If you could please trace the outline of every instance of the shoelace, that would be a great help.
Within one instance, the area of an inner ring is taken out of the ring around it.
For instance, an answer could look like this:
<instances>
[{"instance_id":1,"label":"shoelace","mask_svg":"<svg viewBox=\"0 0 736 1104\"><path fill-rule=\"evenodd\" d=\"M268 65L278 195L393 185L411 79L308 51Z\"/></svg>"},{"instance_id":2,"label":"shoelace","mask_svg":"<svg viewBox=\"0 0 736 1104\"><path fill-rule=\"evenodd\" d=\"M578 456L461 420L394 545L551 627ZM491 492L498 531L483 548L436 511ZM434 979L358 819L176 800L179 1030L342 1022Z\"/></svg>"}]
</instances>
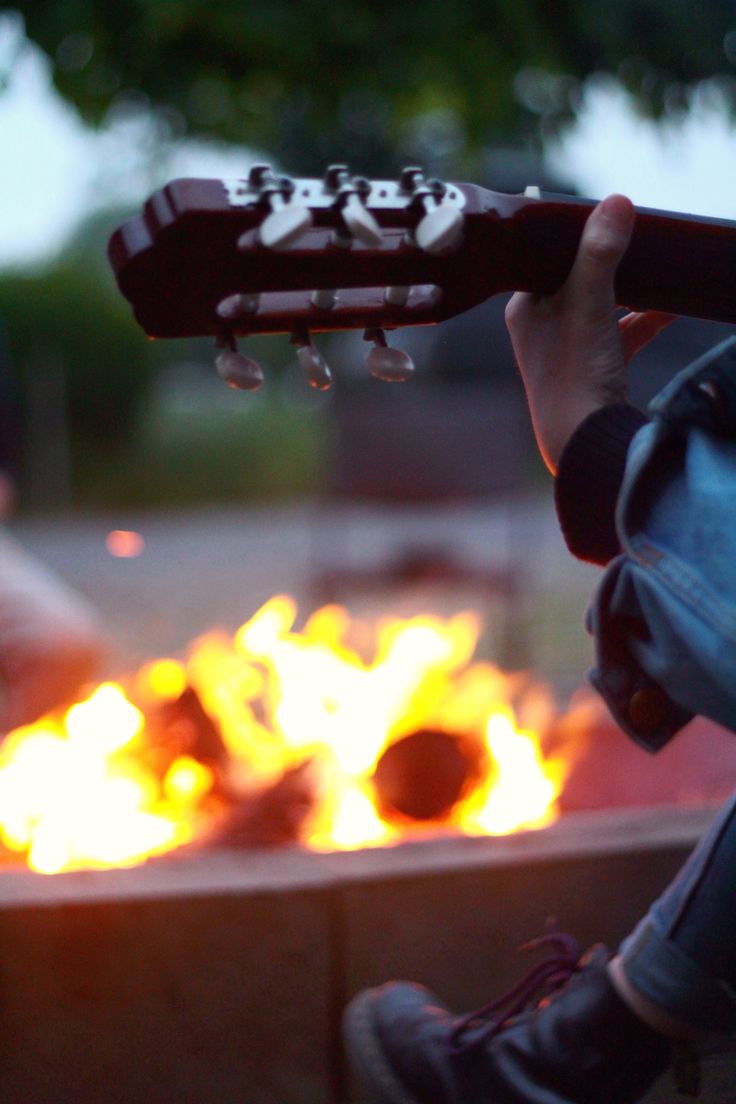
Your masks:
<instances>
[{"instance_id":1,"label":"shoelace","mask_svg":"<svg viewBox=\"0 0 736 1104\"><path fill-rule=\"evenodd\" d=\"M524 1011L534 997L541 999L563 986L577 970L580 957L580 949L575 939L566 933L551 932L525 944L519 949L524 953L546 946L557 947L557 952L539 963L515 986L501 997L461 1018L447 1038L447 1046L451 1054L458 1055L473 1050L501 1030L508 1020ZM467 1038L462 1037L469 1032L473 1033Z\"/></svg>"}]
</instances>

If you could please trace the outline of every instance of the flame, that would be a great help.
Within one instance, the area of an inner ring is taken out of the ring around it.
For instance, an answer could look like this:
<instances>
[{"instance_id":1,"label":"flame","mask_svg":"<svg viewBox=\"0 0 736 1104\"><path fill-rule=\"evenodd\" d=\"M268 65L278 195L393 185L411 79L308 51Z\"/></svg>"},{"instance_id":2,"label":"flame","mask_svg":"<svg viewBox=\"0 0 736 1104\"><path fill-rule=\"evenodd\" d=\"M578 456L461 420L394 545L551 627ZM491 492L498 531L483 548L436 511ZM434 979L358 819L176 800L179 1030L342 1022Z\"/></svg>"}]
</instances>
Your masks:
<instances>
[{"instance_id":1,"label":"flame","mask_svg":"<svg viewBox=\"0 0 736 1104\"><path fill-rule=\"evenodd\" d=\"M533 732L516 729L512 716L507 713L494 713L488 718L486 733L488 751L495 768L482 795L483 801L477 812L471 812L463 825L468 832L475 827L490 834L506 834L522 828L542 827L554 819L556 797L560 792L565 774L565 765L560 759L545 762L537 735Z\"/></svg>"},{"instance_id":2,"label":"flame","mask_svg":"<svg viewBox=\"0 0 736 1104\"><path fill-rule=\"evenodd\" d=\"M29 867L42 874L78 868L130 865L192 839L192 821L180 814L187 801L174 794L167 799L156 791L155 779L140 764L134 752L143 732L143 716L116 684L108 683L99 686L86 700L71 707L61 719L46 718L40 724L14 730L0 749L0 837L9 850L26 852Z\"/></svg>"},{"instance_id":3,"label":"flame","mask_svg":"<svg viewBox=\"0 0 736 1104\"><path fill-rule=\"evenodd\" d=\"M174 703L189 686L219 730L227 754L226 779L230 794L254 795L291 768L309 763L320 796L303 826L302 843L317 850L340 850L394 843L408 834L451 829L473 834L503 834L553 821L566 770L563 760L545 758L539 733L524 724L525 712L540 728L553 716L550 696L522 675L509 675L473 658L481 625L474 613L462 613L446 619L430 616L383 620L373 627L351 620L343 607L320 608L296 633L297 608L291 597L275 596L231 637L213 632L194 642L186 659L160 658L145 665L129 681L103 683L66 711L10 733L0 748L0 839L8 851L22 853L32 870L47 874L82 868L131 865L207 836L228 811L219 796L217 767L186 750L165 760L154 738L152 716L165 703ZM375 792L374 771L387 747L422 728L460 735L472 746L478 767L473 786L465 788L449 812L431 823L413 824L383 808Z\"/></svg>"}]
</instances>

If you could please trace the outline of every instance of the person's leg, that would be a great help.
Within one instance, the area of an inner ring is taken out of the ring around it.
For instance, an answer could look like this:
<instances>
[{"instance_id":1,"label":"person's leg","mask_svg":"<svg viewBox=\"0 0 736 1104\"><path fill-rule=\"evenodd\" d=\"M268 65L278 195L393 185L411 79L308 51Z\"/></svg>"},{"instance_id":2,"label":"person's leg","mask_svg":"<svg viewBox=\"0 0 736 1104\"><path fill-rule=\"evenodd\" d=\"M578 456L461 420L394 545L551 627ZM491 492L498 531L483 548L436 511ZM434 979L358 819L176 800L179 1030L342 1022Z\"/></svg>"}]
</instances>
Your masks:
<instances>
[{"instance_id":1,"label":"person's leg","mask_svg":"<svg viewBox=\"0 0 736 1104\"><path fill-rule=\"evenodd\" d=\"M558 977L567 976L567 982L523 1012L519 1002L504 1000L502 1009L488 1007L464 1018L453 1015L434 995L421 986L397 982L358 994L347 1008L344 1021L345 1044L353 1069L373 1104L634 1104L673 1060L671 1043L640 1020L619 997L607 974L608 952L601 946L581 959L557 954L548 959Z\"/></svg>"},{"instance_id":2,"label":"person's leg","mask_svg":"<svg viewBox=\"0 0 736 1104\"><path fill-rule=\"evenodd\" d=\"M636 1002L637 995L692 1033L736 1031L736 798L735 794L722 810L681 871L630 936L622 944L619 955L612 965L613 982L620 993L641 1015L642 1009Z\"/></svg>"},{"instance_id":3,"label":"person's leg","mask_svg":"<svg viewBox=\"0 0 736 1104\"><path fill-rule=\"evenodd\" d=\"M678 1040L711 1032L736 1030L736 797L724 808L683 869L626 941L613 962L603 948L577 962L563 947L552 959L547 978L556 990L532 1008L529 988L519 989L528 1010L520 1014L520 1002L499 1002L462 1021L422 987L396 983L357 995L345 1014L345 1039L350 1058L373 1100L382 1104L622 1104L638 1100L669 1063Z\"/></svg>"}]
</instances>

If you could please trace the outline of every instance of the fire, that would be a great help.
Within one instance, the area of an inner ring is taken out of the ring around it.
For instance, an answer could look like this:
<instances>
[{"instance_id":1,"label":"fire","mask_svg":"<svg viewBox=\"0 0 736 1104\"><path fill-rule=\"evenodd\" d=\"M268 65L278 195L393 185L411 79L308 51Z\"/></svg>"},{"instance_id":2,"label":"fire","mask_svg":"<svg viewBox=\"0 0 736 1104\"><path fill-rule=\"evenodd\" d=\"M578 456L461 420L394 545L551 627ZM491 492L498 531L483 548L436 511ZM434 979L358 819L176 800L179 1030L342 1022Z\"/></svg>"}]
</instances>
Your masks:
<instances>
[{"instance_id":1,"label":"fire","mask_svg":"<svg viewBox=\"0 0 736 1104\"><path fill-rule=\"evenodd\" d=\"M137 761L135 752L143 732L143 716L115 684L102 684L84 701L72 706L61 719L47 718L35 725L13 731L0 750L0 837L8 849L26 853L29 866L42 874L80 867L130 865L191 839L191 829L172 800L163 800L154 781Z\"/></svg>"},{"instance_id":2,"label":"fire","mask_svg":"<svg viewBox=\"0 0 736 1104\"><path fill-rule=\"evenodd\" d=\"M0 839L6 851L22 854L33 871L49 874L72 869L132 865L178 847L216 837L235 807L246 807L291 772L315 797L298 823L297 838L312 849L335 850L381 845L437 829L495 835L551 823L567 769L561 759L544 757L540 733L553 717L551 697L521 675L506 675L489 663L473 660L481 624L475 614L388 619L372 627L350 619L342 607L325 607L312 615L299 633L294 628L298 611L292 599L279 595L267 603L231 637L213 632L195 641L184 661L166 657L147 664L130 679L104 683L67 710L10 733L0 748ZM426 753L430 746L441 753L435 770ZM413 809L417 793L427 807L418 815Z\"/></svg>"}]
</instances>

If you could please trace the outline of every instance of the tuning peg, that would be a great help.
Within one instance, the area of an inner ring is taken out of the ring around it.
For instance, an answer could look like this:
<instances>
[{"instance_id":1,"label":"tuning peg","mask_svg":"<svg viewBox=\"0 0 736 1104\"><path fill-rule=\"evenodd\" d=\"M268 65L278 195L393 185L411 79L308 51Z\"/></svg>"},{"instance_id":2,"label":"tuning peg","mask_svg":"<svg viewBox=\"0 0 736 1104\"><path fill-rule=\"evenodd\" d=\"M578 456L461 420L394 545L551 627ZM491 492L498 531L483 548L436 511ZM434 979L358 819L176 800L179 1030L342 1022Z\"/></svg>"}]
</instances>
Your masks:
<instances>
[{"instance_id":1,"label":"tuning peg","mask_svg":"<svg viewBox=\"0 0 736 1104\"><path fill-rule=\"evenodd\" d=\"M300 237L312 224L312 215L309 209L292 201L295 186L291 178L275 176L269 165L261 164L252 167L249 178L249 187L260 194L261 201L267 203L271 210L259 227L258 235L262 244L267 248L274 250L285 249ZM252 239L251 234L248 230L237 241L238 248L245 250L250 248Z\"/></svg>"},{"instance_id":2,"label":"tuning peg","mask_svg":"<svg viewBox=\"0 0 736 1104\"><path fill-rule=\"evenodd\" d=\"M383 241L383 235L379 224L360 198L356 192L346 196L344 204L341 210L342 218L349 233L368 247L375 248L379 247Z\"/></svg>"},{"instance_id":3,"label":"tuning peg","mask_svg":"<svg viewBox=\"0 0 736 1104\"><path fill-rule=\"evenodd\" d=\"M276 251L288 248L311 227L313 221L311 212L306 208L290 202L285 202L281 196L274 194L271 198L272 212L264 220L260 226L258 232L260 241L265 247Z\"/></svg>"},{"instance_id":4,"label":"tuning peg","mask_svg":"<svg viewBox=\"0 0 736 1104\"><path fill-rule=\"evenodd\" d=\"M233 348L228 348L219 354L215 361L216 369L221 378L233 389L252 391L257 390L263 382L264 376L261 366L254 360L238 352Z\"/></svg>"},{"instance_id":5,"label":"tuning peg","mask_svg":"<svg viewBox=\"0 0 736 1104\"><path fill-rule=\"evenodd\" d=\"M364 340L374 341L374 347L370 349L366 357L366 365L371 375L386 382L403 382L410 378L415 370L415 366L408 354L398 349L388 346L383 329L367 329L364 333Z\"/></svg>"},{"instance_id":6,"label":"tuning peg","mask_svg":"<svg viewBox=\"0 0 736 1104\"><path fill-rule=\"evenodd\" d=\"M365 205L365 201L370 192L371 186L369 181L363 177L352 178L347 166L343 164L335 164L328 167L324 179L324 188L335 195L335 204L339 209L347 236L338 229L333 238L333 243L348 247L355 238L370 248L377 248L382 244L383 236L381 229L375 218Z\"/></svg>"},{"instance_id":7,"label":"tuning peg","mask_svg":"<svg viewBox=\"0 0 736 1104\"><path fill-rule=\"evenodd\" d=\"M458 209L447 203L439 203L424 216L416 227L415 234L416 244L426 252L435 253L442 253L455 247L460 240L464 223L464 216Z\"/></svg>"},{"instance_id":8,"label":"tuning peg","mask_svg":"<svg viewBox=\"0 0 736 1104\"><path fill-rule=\"evenodd\" d=\"M312 342L308 334L297 333L292 335L291 342L297 346L297 361L310 387L316 390L323 391L328 390L332 384L332 377L330 369L319 351Z\"/></svg>"},{"instance_id":9,"label":"tuning peg","mask_svg":"<svg viewBox=\"0 0 736 1104\"><path fill-rule=\"evenodd\" d=\"M446 200L447 186L437 178L425 179L422 169L414 166L403 169L400 179L400 190L412 194L412 204L420 205L424 209L425 213L413 233L409 232L406 237L407 242L417 246L430 253L441 253L453 248L459 243L465 218L456 206Z\"/></svg>"}]
</instances>

